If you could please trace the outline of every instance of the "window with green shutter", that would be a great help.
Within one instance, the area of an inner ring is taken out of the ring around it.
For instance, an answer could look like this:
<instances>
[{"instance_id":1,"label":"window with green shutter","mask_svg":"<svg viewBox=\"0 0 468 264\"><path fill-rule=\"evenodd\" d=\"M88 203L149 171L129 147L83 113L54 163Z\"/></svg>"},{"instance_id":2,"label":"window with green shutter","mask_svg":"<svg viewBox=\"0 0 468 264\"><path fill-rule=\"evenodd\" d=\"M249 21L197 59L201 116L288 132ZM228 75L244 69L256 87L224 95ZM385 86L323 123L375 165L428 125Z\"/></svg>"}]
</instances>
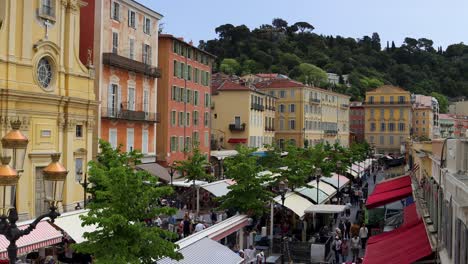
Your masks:
<instances>
[{"instance_id":1,"label":"window with green shutter","mask_svg":"<svg viewBox=\"0 0 468 264\"><path fill-rule=\"evenodd\" d=\"M178 121L180 127L184 126L184 112L179 112L179 123Z\"/></svg>"},{"instance_id":2,"label":"window with green shutter","mask_svg":"<svg viewBox=\"0 0 468 264\"><path fill-rule=\"evenodd\" d=\"M199 83L199 72L198 68L194 68L194 81L195 83Z\"/></svg>"},{"instance_id":3,"label":"window with green shutter","mask_svg":"<svg viewBox=\"0 0 468 264\"><path fill-rule=\"evenodd\" d=\"M194 105L197 106L199 105L199 92L195 90L194 93Z\"/></svg>"},{"instance_id":4,"label":"window with green shutter","mask_svg":"<svg viewBox=\"0 0 468 264\"><path fill-rule=\"evenodd\" d=\"M177 62L178 61L174 60L173 65L173 76L177 76L176 77L178 76L177 72L178 74L178 67Z\"/></svg>"},{"instance_id":5,"label":"window with green shutter","mask_svg":"<svg viewBox=\"0 0 468 264\"><path fill-rule=\"evenodd\" d=\"M190 66L188 66L187 75L187 80L191 81L192 79L192 67Z\"/></svg>"},{"instance_id":6,"label":"window with green shutter","mask_svg":"<svg viewBox=\"0 0 468 264\"><path fill-rule=\"evenodd\" d=\"M171 93L171 99L172 101L176 101L177 100L177 96L176 91L177 87L176 86L172 86Z\"/></svg>"},{"instance_id":7,"label":"window with green shutter","mask_svg":"<svg viewBox=\"0 0 468 264\"><path fill-rule=\"evenodd\" d=\"M190 113L188 111L186 114L186 120L185 118L186 124L187 125L185 126L190 127L190 119L191 121L190 117Z\"/></svg>"},{"instance_id":8,"label":"window with green shutter","mask_svg":"<svg viewBox=\"0 0 468 264\"><path fill-rule=\"evenodd\" d=\"M171 126L176 126L176 124L177 112L175 111L171 111Z\"/></svg>"}]
</instances>

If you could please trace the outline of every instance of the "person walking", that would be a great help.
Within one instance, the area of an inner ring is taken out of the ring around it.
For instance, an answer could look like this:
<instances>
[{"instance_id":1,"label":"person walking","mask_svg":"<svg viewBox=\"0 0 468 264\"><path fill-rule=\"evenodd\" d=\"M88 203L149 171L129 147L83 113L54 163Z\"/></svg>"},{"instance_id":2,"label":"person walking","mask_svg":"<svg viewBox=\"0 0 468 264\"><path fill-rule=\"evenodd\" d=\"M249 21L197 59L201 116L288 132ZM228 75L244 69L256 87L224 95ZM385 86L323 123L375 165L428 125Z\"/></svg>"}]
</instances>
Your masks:
<instances>
[{"instance_id":1,"label":"person walking","mask_svg":"<svg viewBox=\"0 0 468 264\"><path fill-rule=\"evenodd\" d=\"M359 257L360 240L359 237L356 235L355 234L351 240L351 243L352 259L353 262L356 262L358 257Z\"/></svg>"},{"instance_id":2,"label":"person walking","mask_svg":"<svg viewBox=\"0 0 468 264\"><path fill-rule=\"evenodd\" d=\"M376 178L377 174L375 173L373 173L373 183L376 184Z\"/></svg>"},{"instance_id":3,"label":"person walking","mask_svg":"<svg viewBox=\"0 0 468 264\"><path fill-rule=\"evenodd\" d=\"M362 225L359 231L359 236L361 241L361 245L362 249L365 249L367 240L368 238L368 230L364 223Z\"/></svg>"},{"instance_id":4,"label":"person walking","mask_svg":"<svg viewBox=\"0 0 468 264\"><path fill-rule=\"evenodd\" d=\"M342 261L345 262L347 261L348 256L349 252L349 248L348 239L345 238L342 243L341 248Z\"/></svg>"},{"instance_id":5,"label":"person walking","mask_svg":"<svg viewBox=\"0 0 468 264\"><path fill-rule=\"evenodd\" d=\"M186 237L190 235L192 227L191 223L191 219L189 217L187 213L184 217L183 224L183 233L184 237Z\"/></svg>"},{"instance_id":6,"label":"person walking","mask_svg":"<svg viewBox=\"0 0 468 264\"><path fill-rule=\"evenodd\" d=\"M345 222L345 233L344 237L347 239L348 239L352 238L350 236L351 225L351 222L347 219Z\"/></svg>"},{"instance_id":7,"label":"person walking","mask_svg":"<svg viewBox=\"0 0 468 264\"><path fill-rule=\"evenodd\" d=\"M342 242L339 236L336 236L334 241L332 243L332 248L334 252L335 258L335 263L338 264L340 260L341 250Z\"/></svg>"}]
</instances>

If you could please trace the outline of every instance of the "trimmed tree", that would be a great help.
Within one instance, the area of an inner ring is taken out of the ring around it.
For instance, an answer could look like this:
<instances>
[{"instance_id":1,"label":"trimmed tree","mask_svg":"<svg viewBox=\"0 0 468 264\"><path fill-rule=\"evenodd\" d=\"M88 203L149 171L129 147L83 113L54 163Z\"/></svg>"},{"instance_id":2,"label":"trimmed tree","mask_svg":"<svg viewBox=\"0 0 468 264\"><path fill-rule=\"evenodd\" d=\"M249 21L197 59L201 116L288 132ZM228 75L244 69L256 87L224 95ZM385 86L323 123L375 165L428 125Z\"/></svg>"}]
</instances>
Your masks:
<instances>
[{"instance_id":1,"label":"trimmed tree","mask_svg":"<svg viewBox=\"0 0 468 264\"><path fill-rule=\"evenodd\" d=\"M176 234L156 227L148 227L144 220L153 218L161 214L171 215L175 213L174 209L167 207L159 207L157 201L161 197L169 195L173 190L169 187L156 187L157 179L144 171L136 171L133 166L140 163L141 154L135 151L128 153L120 151L120 147L114 151L108 142L100 141L101 152L95 161L90 161L89 182L93 184L89 191L93 195L93 199L88 205L89 213L81 217L84 225L97 225L96 231L90 232L85 232L84 236L87 241L73 246L77 251L93 255L97 263L152 263L156 260L165 257L169 257L178 260L182 258L181 254L176 252L177 246L170 241L177 238Z\"/></svg>"},{"instance_id":2,"label":"trimmed tree","mask_svg":"<svg viewBox=\"0 0 468 264\"><path fill-rule=\"evenodd\" d=\"M272 180L269 174L262 176L258 173L262 171L262 167L257 165L257 157L251 154L255 151L244 146L240 146L237 148L238 154L225 160L226 169L226 176L236 182L236 184L229 186L230 192L218 199L221 202L220 209L228 209L252 216L260 216L268 210L268 202L272 200L273 195L264 185Z\"/></svg>"}]
</instances>

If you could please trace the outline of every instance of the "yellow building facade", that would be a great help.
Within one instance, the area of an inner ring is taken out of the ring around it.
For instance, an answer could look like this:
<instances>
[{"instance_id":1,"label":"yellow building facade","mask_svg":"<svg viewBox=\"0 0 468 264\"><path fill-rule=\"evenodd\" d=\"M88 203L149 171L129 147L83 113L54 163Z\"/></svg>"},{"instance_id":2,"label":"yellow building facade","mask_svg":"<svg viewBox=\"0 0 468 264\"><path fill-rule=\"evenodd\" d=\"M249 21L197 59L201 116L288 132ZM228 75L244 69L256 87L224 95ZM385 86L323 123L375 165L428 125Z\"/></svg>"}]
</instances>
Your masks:
<instances>
[{"instance_id":1,"label":"yellow building facade","mask_svg":"<svg viewBox=\"0 0 468 264\"><path fill-rule=\"evenodd\" d=\"M274 79L276 80L265 81L257 84L258 88L277 98L276 125L277 128L275 137L278 145L283 147L286 142L290 142L299 147L312 146L320 142L328 142L332 144L338 142L344 146L349 146L349 96L331 91L305 85L299 82L287 79Z\"/></svg>"},{"instance_id":2,"label":"yellow building facade","mask_svg":"<svg viewBox=\"0 0 468 264\"><path fill-rule=\"evenodd\" d=\"M374 143L376 148L377 153L399 153L410 135L412 120L412 109L410 92L406 91L400 87L390 86L386 85L371 91L366 92L365 107L365 138L368 143Z\"/></svg>"},{"instance_id":3,"label":"yellow building facade","mask_svg":"<svg viewBox=\"0 0 468 264\"><path fill-rule=\"evenodd\" d=\"M275 135L275 108L276 98L250 87L245 86L226 80L216 87L213 87L212 99L213 105L211 123L212 139L214 143L213 149L235 149L237 144L243 144L263 151L265 145L272 145Z\"/></svg>"},{"instance_id":4,"label":"yellow building facade","mask_svg":"<svg viewBox=\"0 0 468 264\"><path fill-rule=\"evenodd\" d=\"M61 162L69 171L64 190L62 211L73 210L77 202L83 202L83 188L77 180L86 172L87 162L92 156L94 128L96 124L95 115L97 104L94 92L93 79L94 72L91 66L85 66L79 59L80 9L85 3L81 1L71 0L54 1L32 0L1 0L0 5L0 74L0 136L4 136L11 128L10 121L19 119L22 123L21 131L28 137L29 141L23 172L19 181L17 195L17 208L21 219L30 219L48 210L44 200L44 190L42 170L49 164L53 153L62 153Z\"/></svg>"}]
</instances>

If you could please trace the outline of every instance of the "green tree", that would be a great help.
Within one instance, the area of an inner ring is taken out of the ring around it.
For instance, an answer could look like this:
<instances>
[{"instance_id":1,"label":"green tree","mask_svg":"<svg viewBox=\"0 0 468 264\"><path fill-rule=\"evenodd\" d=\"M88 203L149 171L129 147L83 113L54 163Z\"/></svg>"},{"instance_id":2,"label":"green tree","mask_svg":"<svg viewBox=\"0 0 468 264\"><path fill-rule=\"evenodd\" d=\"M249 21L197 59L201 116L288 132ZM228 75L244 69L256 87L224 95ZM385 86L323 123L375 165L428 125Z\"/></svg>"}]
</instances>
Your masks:
<instances>
[{"instance_id":1,"label":"green tree","mask_svg":"<svg viewBox=\"0 0 468 264\"><path fill-rule=\"evenodd\" d=\"M233 75L239 73L241 68L240 64L234 59L229 58L225 58L221 63L220 68L221 72L231 75Z\"/></svg>"},{"instance_id":2,"label":"green tree","mask_svg":"<svg viewBox=\"0 0 468 264\"><path fill-rule=\"evenodd\" d=\"M272 169L273 171L281 174L281 179L287 179L290 188L293 189L305 186L308 180L311 175L313 170L311 165L305 158L305 149L297 147L291 144L287 144L286 149L287 155L281 159L281 166L285 169Z\"/></svg>"},{"instance_id":3,"label":"green tree","mask_svg":"<svg viewBox=\"0 0 468 264\"><path fill-rule=\"evenodd\" d=\"M226 172L226 176L236 182L236 184L229 186L230 192L224 196L220 197L219 200L221 202L220 209L227 209L237 211L244 214L260 216L268 210L267 204L272 200L273 194L264 186L272 180L270 175L262 176L258 174L263 170L257 163L258 157L251 154L255 151L244 146L240 146L237 148L238 154L225 160Z\"/></svg>"},{"instance_id":4,"label":"green tree","mask_svg":"<svg viewBox=\"0 0 468 264\"><path fill-rule=\"evenodd\" d=\"M298 80L304 83L313 85L318 86L322 83L327 81L328 79L326 72L314 65L306 63L301 63L298 68L301 74L298 78Z\"/></svg>"},{"instance_id":5,"label":"green tree","mask_svg":"<svg viewBox=\"0 0 468 264\"><path fill-rule=\"evenodd\" d=\"M432 97L436 98L439 104L439 109L440 113L446 113L448 112L448 108L449 104L447 97L444 95L436 92L432 92L431 95Z\"/></svg>"},{"instance_id":6,"label":"green tree","mask_svg":"<svg viewBox=\"0 0 468 264\"><path fill-rule=\"evenodd\" d=\"M170 215L176 212L172 208L166 207L160 207L156 204L158 199L171 193L172 189L168 187L156 187L157 179L144 171L136 171L133 166L139 163L142 155L134 151L127 153L112 149L109 143L100 140L100 153L95 161L90 161L89 182L93 184L90 190L94 198L88 205L89 210L88 214L81 217L84 225L98 225L97 230L83 235L88 240L73 246L77 251L93 255L96 263L154 263L155 259L166 257L181 259L182 255L176 252L177 246L170 241L176 239L176 234L156 227L147 227L144 220L162 214Z\"/></svg>"}]
</instances>

